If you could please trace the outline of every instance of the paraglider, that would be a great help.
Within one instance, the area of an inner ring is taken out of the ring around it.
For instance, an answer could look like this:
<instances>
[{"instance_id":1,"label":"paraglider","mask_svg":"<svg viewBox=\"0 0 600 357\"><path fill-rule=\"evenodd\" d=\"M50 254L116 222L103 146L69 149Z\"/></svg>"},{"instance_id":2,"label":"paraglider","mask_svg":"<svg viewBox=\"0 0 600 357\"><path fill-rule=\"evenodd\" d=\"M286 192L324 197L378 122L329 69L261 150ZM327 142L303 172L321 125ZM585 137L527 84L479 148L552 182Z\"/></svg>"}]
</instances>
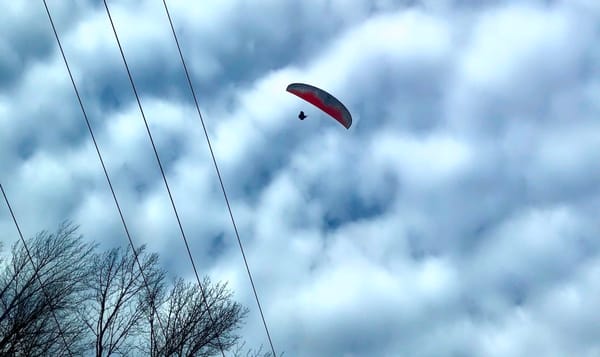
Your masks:
<instances>
[{"instance_id":1,"label":"paraglider","mask_svg":"<svg viewBox=\"0 0 600 357\"><path fill-rule=\"evenodd\" d=\"M312 104L335 119L347 129L349 129L352 123L352 118L350 113L343 103L342 103L332 95L321 89L311 85L302 83L293 83L287 86L286 90ZM303 120L307 117L302 110L298 116L300 120Z\"/></svg>"}]
</instances>

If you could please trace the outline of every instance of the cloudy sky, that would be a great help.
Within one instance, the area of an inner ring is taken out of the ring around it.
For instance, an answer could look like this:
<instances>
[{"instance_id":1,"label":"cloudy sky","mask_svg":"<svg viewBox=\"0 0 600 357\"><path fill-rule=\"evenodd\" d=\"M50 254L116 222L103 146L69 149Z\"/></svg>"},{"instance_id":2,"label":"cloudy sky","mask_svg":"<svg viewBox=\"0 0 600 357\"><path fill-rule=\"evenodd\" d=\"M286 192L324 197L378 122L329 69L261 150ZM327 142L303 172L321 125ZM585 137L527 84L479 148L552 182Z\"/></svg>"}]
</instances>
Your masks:
<instances>
[{"instance_id":1,"label":"cloudy sky","mask_svg":"<svg viewBox=\"0 0 600 357\"><path fill-rule=\"evenodd\" d=\"M600 3L596 0L226 0L174 1L168 2L239 229L276 350L290 356L600 356ZM0 0L0 178L26 236L69 219L81 225L81 233L107 247L126 244L126 237L42 2ZM268 343L207 146L161 1L112 0L108 2L200 274L229 282L236 299L251 309L242 334L252 346ZM134 241L158 252L168 273L192 279L193 274L169 199L102 2L47 0ZM349 131L284 89L292 81L318 85L342 99L355 120ZM6 247L18 237L4 202L0 207L0 234ZM301 109L310 117L301 123L296 116Z\"/></svg>"}]
</instances>

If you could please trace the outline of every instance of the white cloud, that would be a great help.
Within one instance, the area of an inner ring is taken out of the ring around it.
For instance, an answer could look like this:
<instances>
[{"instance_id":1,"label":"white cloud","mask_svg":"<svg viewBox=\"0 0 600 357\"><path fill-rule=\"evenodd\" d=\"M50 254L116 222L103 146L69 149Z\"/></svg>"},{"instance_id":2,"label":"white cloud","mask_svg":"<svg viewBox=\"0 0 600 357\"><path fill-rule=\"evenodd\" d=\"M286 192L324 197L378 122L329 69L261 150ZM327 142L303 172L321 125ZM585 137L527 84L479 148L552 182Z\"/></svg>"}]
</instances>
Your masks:
<instances>
[{"instance_id":1,"label":"white cloud","mask_svg":"<svg viewBox=\"0 0 600 357\"><path fill-rule=\"evenodd\" d=\"M600 203L598 160L598 81L600 9L594 1L412 1L358 1L351 7L344 1L315 0L300 2L211 0L192 4L168 3L194 84L276 349L295 356L577 355L598 356L598 270L600 266L597 215ZM0 43L0 177L26 234L49 228L71 217L87 237L107 245L128 243L43 9L13 5L0 18L0 30L8 34ZM238 299L252 309L243 333L252 345L267 342L208 149L187 86L161 2L108 1L187 236L201 274L228 281ZM61 38L134 241L160 253L163 264L173 274L192 278L191 268L162 179L102 5L83 4L73 9L49 0ZM288 83L298 81L318 84L343 100L354 116L350 131L284 90ZM5 244L17 237L6 210L0 212L0 230ZM310 116L302 123L295 118L300 109Z\"/></svg>"}]
</instances>

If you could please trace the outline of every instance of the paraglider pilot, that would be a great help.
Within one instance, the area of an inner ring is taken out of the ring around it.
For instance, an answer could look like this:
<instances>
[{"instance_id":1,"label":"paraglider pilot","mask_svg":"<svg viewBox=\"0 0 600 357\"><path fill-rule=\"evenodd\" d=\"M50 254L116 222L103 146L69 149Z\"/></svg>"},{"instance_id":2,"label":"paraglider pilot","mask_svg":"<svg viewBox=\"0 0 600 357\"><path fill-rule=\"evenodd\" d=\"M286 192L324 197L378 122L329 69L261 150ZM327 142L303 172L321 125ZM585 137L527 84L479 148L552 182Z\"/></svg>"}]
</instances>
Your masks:
<instances>
[{"instance_id":1,"label":"paraglider pilot","mask_svg":"<svg viewBox=\"0 0 600 357\"><path fill-rule=\"evenodd\" d=\"M301 120L303 120L308 117L304 114L303 110L302 112L301 110L298 116L298 118Z\"/></svg>"}]
</instances>

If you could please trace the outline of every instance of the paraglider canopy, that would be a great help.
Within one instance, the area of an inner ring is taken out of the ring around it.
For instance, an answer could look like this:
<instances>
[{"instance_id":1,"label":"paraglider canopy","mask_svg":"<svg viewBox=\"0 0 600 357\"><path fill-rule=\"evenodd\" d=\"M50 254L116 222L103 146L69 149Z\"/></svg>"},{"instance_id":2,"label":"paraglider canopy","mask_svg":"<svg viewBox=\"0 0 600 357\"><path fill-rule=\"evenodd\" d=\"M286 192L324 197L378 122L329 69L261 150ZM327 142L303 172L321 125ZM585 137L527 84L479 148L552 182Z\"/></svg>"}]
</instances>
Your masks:
<instances>
[{"instance_id":1,"label":"paraglider canopy","mask_svg":"<svg viewBox=\"0 0 600 357\"><path fill-rule=\"evenodd\" d=\"M293 83L287 86L286 90L312 104L331 116L347 129L349 129L352 123L352 118L350 113L346 107L337 99L333 96L325 91L312 85L301 83Z\"/></svg>"}]
</instances>

